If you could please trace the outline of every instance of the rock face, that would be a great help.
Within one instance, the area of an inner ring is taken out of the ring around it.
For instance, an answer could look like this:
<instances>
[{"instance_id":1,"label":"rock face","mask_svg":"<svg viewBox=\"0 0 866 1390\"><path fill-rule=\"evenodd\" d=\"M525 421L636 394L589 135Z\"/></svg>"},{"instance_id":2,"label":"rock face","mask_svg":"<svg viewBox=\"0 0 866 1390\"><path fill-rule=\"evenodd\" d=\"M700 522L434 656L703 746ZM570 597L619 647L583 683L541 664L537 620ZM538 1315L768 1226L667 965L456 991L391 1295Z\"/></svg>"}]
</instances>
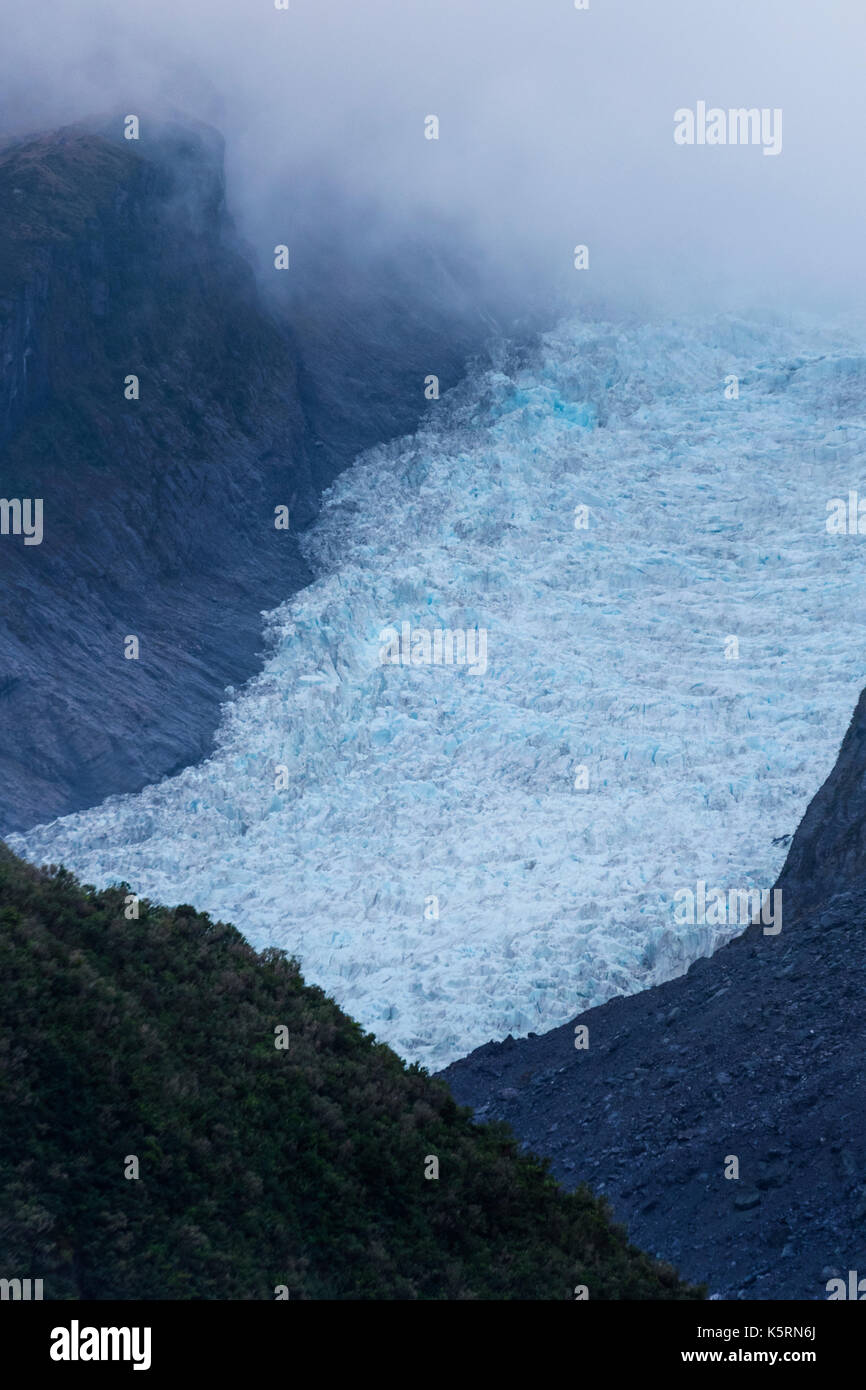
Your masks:
<instances>
[{"instance_id":1,"label":"rock face","mask_svg":"<svg viewBox=\"0 0 866 1390\"><path fill-rule=\"evenodd\" d=\"M17 142L0 154L0 498L43 500L43 540L28 546L22 534L0 534L0 834L21 829L168 775L207 753L226 685L241 682L258 668L262 614L311 579L298 545L298 533L314 516L321 491L361 448L412 427L424 405L422 363L444 362L450 375L489 329L480 317L457 330L448 312L394 321L391 307L353 319L335 285L308 282L300 296L266 305L225 208L222 139L210 128L183 123L143 124L141 141L124 141L118 119L105 126L79 126ZM290 530L275 529L275 507L290 508ZM125 640L139 638L140 659L125 659ZM139 399L127 399L128 377L139 378ZM310 338L305 359L297 331Z\"/></svg>"},{"instance_id":2,"label":"rock face","mask_svg":"<svg viewBox=\"0 0 866 1390\"><path fill-rule=\"evenodd\" d=\"M616 999L541 1037L487 1044L442 1073L459 1102L474 1105L478 1120L505 1118L528 1147L551 1158L554 1174L568 1186L584 1181L607 1197L634 1241L677 1264L685 1277L707 1282L711 1294L727 1298L826 1298L826 1279L866 1268L866 1081L861 1057L866 1024L866 898L862 886L866 764L865 707L861 698L835 769L814 799L793 839L779 883L783 893L783 928L776 937L755 926L710 958L699 961L683 977L632 997ZM575 1048L577 1025L588 1027L588 1049Z\"/></svg>"},{"instance_id":3,"label":"rock face","mask_svg":"<svg viewBox=\"0 0 866 1390\"><path fill-rule=\"evenodd\" d=\"M261 641L259 611L284 586L305 581L295 535L274 528L274 505L292 505L296 524L313 513L315 492L297 389L297 363L288 343L259 303L252 272L234 248L223 199L221 142L212 132L168 127L146 157L135 145L76 129L16 145L0 158L2 390L2 496L43 499L43 543L26 547L21 536L0 536L2 680L0 739L1 824L5 830L46 818L149 779L204 751L224 686L247 675ZM124 659L124 638L139 637L140 660ZM140 400L124 398L128 375L140 378Z\"/></svg>"},{"instance_id":4,"label":"rock face","mask_svg":"<svg viewBox=\"0 0 866 1390\"><path fill-rule=\"evenodd\" d=\"M799 914L814 913L840 892L851 891L857 894L866 879L866 694L865 690L859 700L833 770L810 804L793 840L779 880L785 899Z\"/></svg>"}]
</instances>

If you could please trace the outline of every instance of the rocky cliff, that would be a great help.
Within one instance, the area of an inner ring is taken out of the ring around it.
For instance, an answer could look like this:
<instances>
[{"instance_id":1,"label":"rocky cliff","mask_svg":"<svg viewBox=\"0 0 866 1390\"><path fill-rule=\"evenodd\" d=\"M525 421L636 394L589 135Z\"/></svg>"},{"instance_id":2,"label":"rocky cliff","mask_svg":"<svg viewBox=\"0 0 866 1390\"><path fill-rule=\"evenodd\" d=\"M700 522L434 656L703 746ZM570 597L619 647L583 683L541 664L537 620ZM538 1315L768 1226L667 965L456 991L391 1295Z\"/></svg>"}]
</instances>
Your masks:
<instances>
[{"instance_id":1,"label":"rocky cliff","mask_svg":"<svg viewBox=\"0 0 866 1390\"><path fill-rule=\"evenodd\" d=\"M143 122L139 141L123 139L120 117L6 144L0 159L0 498L43 501L42 543L27 544L11 515L0 548L0 832L21 829L156 779L207 753L225 689L253 674L261 652L261 613L310 580L297 537L316 512L320 491L361 448L412 427L424 406L423 375L434 368L453 381L489 326L471 305L459 326L448 306L426 311L438 298L435 278L415 294L421 308L378 294L375 274L336 276L322 256L300 289L265 300L226 207L222 140L214 130L185 122ZM289 530L275 528L275 507L289 507ZM129 636L139 639L139 659L127 658Z\"/></svg>"},{"instance_id":2,"label":"rocky cliff","mask_svg":"<svg viewBox=\"0 0 866 1390\"><path fill-rule=\"evenodd\" d=\"M858 899L866 878L866 694L865 690L859 700L832 772L811 802L793 839L778 884L783 893L787 911L808 916L819 915L838 894L852 893Z\"/></svg>"},{"instance_id":3,"label":"rocky cliff","mask_svg":"<svg viewBox=\"0 0 866 1390\"><path fill-rule=\"evenodd\" d=\"M866 901L862 871L866 826L866 697L861 697L835 768L815 797L793 838L778 885L782 889L783 926L776 937L755 926L679 979L631 997L615 999L542 1036L488 1044L443 1072L457 1100L475 1106L477 1119L505 1119L534 1151L551 1157L555 1175L570 1186L580 1180L607 1196L634 1241L676 1263L686 1277L707 1282L711 1294L728 1298L826 1298L826 1281L866 1267L866 1082L861 1047L866 1030ZM588 1028L588 1048L575 1046L579 1026Z\"/></svg>"},{"instance_id":4,"label":"rocky cliff","mask_svg":"<svg viewBox=\"0 0 866 1390\"><path fill-rule=\"evenodd\" d=\"M235 248L223 192L221 141L207 129L167 127L144 148L77 128L17 144L0 157L0 244L4 253L0 284L2 496L43 499L43 540L31 546L12 533L0 537L2 686L0 732L1 823L5 829L43 819L164 773L204 749L225 685L248 674L260 641L259 610L282 589L305 579L295 534L274 529L274 505L291 505L296 526L313 513L315 495L298 396L296 355L261 305L252 272ZM139 660L124 657L126 637L139 638ZM138 377L139 399L127 399L129 376Z\"/></svg>"}]
</instances>

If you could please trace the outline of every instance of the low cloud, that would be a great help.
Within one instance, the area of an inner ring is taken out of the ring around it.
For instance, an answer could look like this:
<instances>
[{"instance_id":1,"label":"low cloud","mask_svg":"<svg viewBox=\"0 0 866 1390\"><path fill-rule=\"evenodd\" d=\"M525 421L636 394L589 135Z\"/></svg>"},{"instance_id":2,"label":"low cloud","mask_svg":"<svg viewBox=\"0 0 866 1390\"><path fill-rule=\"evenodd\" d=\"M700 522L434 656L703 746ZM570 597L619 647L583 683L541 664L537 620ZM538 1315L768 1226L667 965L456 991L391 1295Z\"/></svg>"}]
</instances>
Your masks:
<instances>
[{"instance_id":1,"label":"low cloud","mask_svg":"<svg viewBox=\"0 0 866 1390\"><path fill-rule=\"evenodd\" d=\"M277 242L315 240L323 230L360 250L404 245L410 233L426 228L528 302L554 294L617 309L712 307L858 307L865 192L860 175L866 99L861 67L866 44L866 10L845 0L734 0L712 8L686 0L592 0L587 11L566 0L296 0L284 12L268 0L154 0L137 7L99 0L54 0L49 10L15 0L7 9L0 69L0 127L11 134L72 122L92 112L178 109L217 125L226 136L231 200L244 234L262 258ZM748 144L676 144L675 112L707 107L783 112L785 143L774 159ZM574 270L574 247L589 247L589 270ZM438 139L424 138L427 117L438 117Z\"/></svg>"}]
</instances>

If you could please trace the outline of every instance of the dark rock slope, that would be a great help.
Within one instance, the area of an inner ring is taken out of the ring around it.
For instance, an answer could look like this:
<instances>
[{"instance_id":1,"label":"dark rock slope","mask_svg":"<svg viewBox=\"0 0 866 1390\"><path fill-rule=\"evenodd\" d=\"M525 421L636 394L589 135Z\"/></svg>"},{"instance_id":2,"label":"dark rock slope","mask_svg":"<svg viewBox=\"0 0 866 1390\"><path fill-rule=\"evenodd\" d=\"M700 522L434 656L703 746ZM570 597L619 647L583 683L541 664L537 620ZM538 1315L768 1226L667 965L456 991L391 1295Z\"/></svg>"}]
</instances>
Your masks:
<instances>
[{"instance_id":1,"label":"dark rock slope","mask_svg":"<svg viewBox=\"0 0 866 1390\"><path fill-rule=\"evenodd\" d=\"M854 1269L866 1275L866 1071L862 1062L866 1023L866 892L866 697L861 697L835 769L814 799L794 837L779 883L783 892L783 931L773 938L756 926L679 979L631 997L616 999L543 1036L488 1044L442 1073L459 1102L473 1105L478 1119L505 1119L531 1149L552 1159L553 1173L567 1184L583 1181L608 1197L631 1238L724 1298L825 1298L827 1279ZM575 1050L575 1024L589 1027L589 1049ZM739 1180L724 1178L728 1157L739 1158Z\"/></svg>"},{"instance_id":2,"label":"dark rock slope","mask_svg":"<svg viewBox=\"0 0 866 1390\"><path fill-rule=\"evenodd\" d=\"M19 143L0 156L0 354L0 495L43 499L44 540L28 547L20 536L0 535L0 830L22 827L143 782L204 751L226 684L248 675L260 643L260 609L307 576L293 535L274 530L274 505L292 504L298 521L312 514L313 489L292 351L259 302L252 271L234 248L223 197L221 141L210 130L168 128L148 143L112 141L87 130L72 129ZM140 379L140 400L126 400L124 381L132 373ZM124 638L139 637L140 660L124 659Z\"/></svg>"},{"instance_id":3,"label":"dark rock slope","mask_svg":"<svg viewBox=\"0 0 866 1390\"><path fill-rule=\"evenodd\" d=\"M225 205L222 139L209 127L143 119L140 141L124 140L120 118L17 141L0 150L0 498L43 500L44 539L28 546L21 535L0 535L0 833L20 829L142 785L203 756L209 746L225 687L251 676L261 656L261 614L310 580L296 537L317 510L320 492L360 449L413 427L424 407L423 374L436 370L451 385L489 332L489 323L470 301L455 309L444 274L426 276L412 304L388 271L389 294L377 294L375 267L333 266L322 253L288 292L277 293L276 271L258 284ZM290 507L290 531L274 528L274 508ZM140 380L140 400L126 399L125 380L134 373ZM125 637L139 637L140 659L124 659ZM267 258L260 247L254 259L267 271Z\"/></svg>"},{"instance_id":4,"label":"dark rock slope","mask_svg":"<svg viewBox=\"0 0 866 1390\"><path fill-rule=\"evenodd\" d=\"M822 906L840 892L850 891L856 894L866 886L866 694L864 690L860 698L836 763L830 775L810 804L792 842L778 883L785 896L800 913L820 911Z\"/></svg>"}]
</instances>

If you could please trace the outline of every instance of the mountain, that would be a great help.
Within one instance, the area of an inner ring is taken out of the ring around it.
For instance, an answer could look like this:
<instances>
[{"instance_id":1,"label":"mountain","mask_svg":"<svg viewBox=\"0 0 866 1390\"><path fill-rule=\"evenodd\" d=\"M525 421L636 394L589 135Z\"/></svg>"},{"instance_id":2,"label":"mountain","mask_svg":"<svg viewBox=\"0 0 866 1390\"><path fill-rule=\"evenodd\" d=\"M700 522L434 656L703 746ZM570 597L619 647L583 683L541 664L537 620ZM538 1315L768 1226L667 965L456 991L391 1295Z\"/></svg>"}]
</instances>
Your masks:
<instances>
[{"instance_id":1,"label":"mountain","mask_svg":"<svg viewBox=\"0 0 866 1390\"><path fill-rule=\"evenodd\" d=\"M571 1299L582 1284L593 1299L686 1299L702 1294L627 1244L600 1202L585 1190L566 1196L503 1127L476 1126L440 1083L402 1061L345 1015L278 950L257 954L234 929L182 905L170 911L142 900L135 919L122 887L97 894L63 871L35 870L0 845L0 953L2 1029L0 1173L0 1265L5 1277L43 1277L46 1298L271 1299L282 1285L292 1299Z\"/></svg>"},{"instance_id":2,"label":"mountain","mask_svg":"<svg viewBox=\"0 0 866 1390\"><path fill-rule=\"evenodd\" d=\"M261 306L251 270L234 248L224 200L221 140L206 129L168 127L146 155L136 145L75 128L18 143L0 155L0 330L5 368L0 386L3 496L43 498L44 538L37 547L9 534L0 540L4 600L0 620L3 719L0 728L1 824L8 830L143 782L203 752L225 685L248 674L261 642L259 609L278 592L307 578L295 536L274 529L274 505L290 503L298 521L312 514L314 487L298 399L296 358ZM126 636L139 637L140 660L124 659ZM139 377L140 400L124 398L129 374Z\"/></svg>"},{"instance_id":3,"label":"mountain","mask_svg":"<svg viewBox=\"0 0 866 1390\"><path fill-rule=\"evenodd\" d=\"M125 140L120 116L14 141L0 149L0 486L3 499L43 501L42 543L26 544L24 534L0 534L0 832L20 829L144 785L206 754L226 688L254 674L263 646L261 614L310 581L297 537L317 511L321 491L361 448L411 428L424 408L424 373L434 369L455 380L466 356L490 333L489 319L466 294L458 311L442 291L447 271L429 275L407 300L408 270L344 263L336 276L322 247L288 292L264 292L227 208L222 137L207 126L180 120L143 120L139 140ZM275 507L289 507L289 530L275 528ZM129 636L139 640L139 659L125 658Z\"/></svg>"},{"instance_id":4,"label":"mountain","mask_svg":"<svg viewBox=\"0 0 866 1390\"><path fill-rule=\"evenodd\" d=\"M678 979L582 1013L573 1022L539 1037L488 1044L441 1072L459 1103L473 1105L477 1119L507 1121L522 1141L551 1159L553 1173L568 1186L578 1178L606 1196L631 1237L722 1297L823 1299L828 1279L866 1268L866 1091L861 1052L866 1026L866 965L862 948L866 918L863 872L866 825L866 694L858 703L834 769L811 803L791 843L777 886L782 894L782 929L775 937L756 924ZM576 1029L582 1024L589 1029L587 1050L576 1048ZM739 1160L739 1179L724 1177L731 1156Z\"/></svg>"}]
</instances>

